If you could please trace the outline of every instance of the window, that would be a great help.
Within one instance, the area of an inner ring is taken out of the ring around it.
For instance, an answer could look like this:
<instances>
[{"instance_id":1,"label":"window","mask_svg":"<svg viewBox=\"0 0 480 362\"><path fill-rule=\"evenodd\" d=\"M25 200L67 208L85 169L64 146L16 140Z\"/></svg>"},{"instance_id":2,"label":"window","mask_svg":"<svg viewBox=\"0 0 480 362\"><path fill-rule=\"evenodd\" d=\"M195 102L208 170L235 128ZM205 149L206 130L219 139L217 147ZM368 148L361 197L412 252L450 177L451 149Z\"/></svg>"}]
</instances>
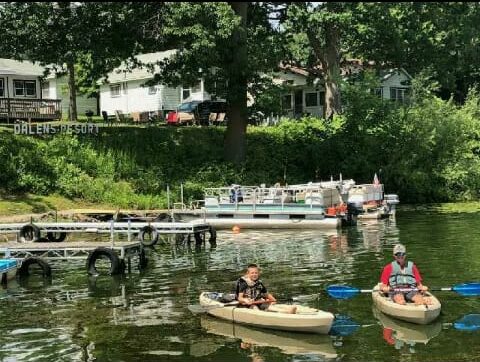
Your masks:
<instances>
[{"instance_id":1,"label":"window","mask_svg":"<svg viewBox=\"0 0 480 362\"><path fill-rule=\"evenodd\" d=\"M201 92L201 83L197 83L199 84L193 86L192 88L191 86L191 93L197 93Z\"/></svg>"},{"instance_id":2,"label":"window","mask_svg":"<svg viewBox=\"0 0 480 362\"><path fill-rule=\"evenodd\" d=\"M4 79L2 78L0 78L0 97L4 97L5 95Z\"/></svg>"},{"instance_id":3,"label":"window","mask_svg":"<svg viewBox=\"0 0 480 362\"><path fill-rule=\"evenodd\" d=\"M127 94L128 86L127 82L123 82L122 85L123 90L123 94Z\"/></svg>"},{"instance_id":4,"label":"window","mask_svg":"<svg viewBox=\"0 0 480 362\"><path fill-rule=\"evenodd\" d=\"M115 85L110 85L110 93L111 97L116 97L120 96L120 84L113 84Z\"/></svg>"},{"instance_id":5,"label":"window","mask_svg":"<svg viewBox=\"0 0 480 362\"><path fill-rule=\"evenodd\" d=\"M190 88L182 88L182 100L183 100L187 99L190 95Z\"/></svg>"},{"instance_id":6,"label":"window","mask_svg":"<svg viewBox=\"0 0 480 362\"><path fill-rule=\"evenodd\" d=\"M282 109L285 110L291 110L292 108L292 95L290 94L286 95L284 95L282 99Z\"/></svg>"},{"instance_id":7,"label":"window","mask_svg":"<svg viewBox=\"0 0 480 362\"><path fill-rule=\"evenodd\" d=\"M196 101L192 102L189 102L181 104L178 108L178 111L183 112L191 112L197 107L200 102L201 101Z\"/></svg>"},{"instance_id":8,"label":"window","mask_svg":"<svg viewBox=\"0 0 480 362\"><path fill-rule=\"evenodd\" d=\"M378 97L379 98L383 98L383 88L381 87L379 88L370 89L370 94L374 94L373 95Z\"/></svg>"},{"instance_id":9,"label":"window","mask_svg":"<svg viewBox=\"0 0 480 362\"><path fill-rule=\"evenodd\" d=\"M319 105L323 107L325 104L325 93L324 91L320 91L319 94Z\"/></svg>"},{"instance_id":10,"label":"window","mask_svg":"<svg viewBox=\"0 0 480 362\"><path fill-rule=\"evenodd\" d=\"M316 92L309 92L311 93L306 93L305 98L306 107L317 107L318 105L318 93Z\"/></svg>"},{"instance_id":11,"label":"window","mask_svg":"<svg viewBox=\"0 0 480 362\"><path fill-rule=\"evenodd\" d=\"M42 83L42 98L46 99L50 98L50 85L48 81L46 81Z\"/></svg>"},{"instance_id":12,"label":"window","mask_svg":"<svg viewBox=\"0 0 480 362\"><path fill-rule=\"evenodd\" d=\"M36 82L31 80L14 80L14 95L18 97L20 96L27 97L35 97L36 95Z\"/></svg>"},{"instance_id":13,"label":"window","mask_svg":"<svg viewBox=\"0 0 480 362\"><path fill-rule=\"evenodd\" d=\"M390 99L396 101L404 103L405 102L408 100L408 88L401 88L391 87L390 90Z\"/></svg>"},{"instance_id":14,"label":"window","mask_svg":"<svg viewBox=\"0 0 480 362\"><path fill-rule=\"evenodd\" d=\"M157 92L157 87L155 86L150 86L148 89L148 94L151 95L156 94Z\"/></svg>"}]
</instances>

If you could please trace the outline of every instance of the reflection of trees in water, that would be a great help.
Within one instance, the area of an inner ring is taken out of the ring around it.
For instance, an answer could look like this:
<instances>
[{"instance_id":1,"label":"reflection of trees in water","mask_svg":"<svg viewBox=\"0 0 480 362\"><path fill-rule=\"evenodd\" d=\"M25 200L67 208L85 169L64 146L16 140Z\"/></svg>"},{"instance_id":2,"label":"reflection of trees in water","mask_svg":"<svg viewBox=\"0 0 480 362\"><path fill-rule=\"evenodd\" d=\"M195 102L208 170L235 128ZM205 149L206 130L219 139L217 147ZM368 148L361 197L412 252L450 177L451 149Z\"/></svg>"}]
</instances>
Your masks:
<instances>
[{"instance_id":1,"label":"reflection of trees in water","mask_svg":"<svg viewBox=\"0 0 480 362\"><path fill-rule=\"evenodd\" d=\"M355 226L347 227L343 228L336 234L329 235L328 239L330 250L333 254L345 254L363 252L373 252L375 253L382 252L384 245L398 242L398 230L394 220L386 219L384 220L365 220Z\"/></svg>"},{"instance_id":2,"label":"reflection of trees in water","mask_svg":"<svg viewBox=\"0 0 480 362\"><path fill-rule=\"evenodd\" d=\"M182 316L184 312L177 304L176 295L184 293L184 289L180 287L174 282L170 282L164 279L150 278L145 279L138 276L126 279L123 275L108 277L109 276L98 277L88 277L89 294L102 302L111 313L111 320L114 325L148 326L178 323L178 317ZM153 289L155 283L161 284L157 291ZM140 287L140 293L138 293L138 287ZM147 293L143 292L146 290L150 291Z\"/></svg>"},{"instance_id":3,"label":"reflection of trees in water","mask_svg":"<svg viewBox=\"0 0 480 362\"><path fill-rule=\"evenodd\" d=\"M325 243L328 233L321 230L291 230L285 231L265 230L250 230L237 234L228 233L226 232L218 233L219 245L215 256L220 264L227 262L238 270L242 270L247 265L252 262L265 265L272 264L288 264L294 268L301 262L305 261L310 262L323 262L325 259Z\"/></svg>"},{"instance_id":4,"label":"reflection of trees in water","mask_svg":"<svg viewBox=\"0 0 480 362\"><path fill-rule=\"evenodd\" d=\"M377 250L381 250L387 242L392 244L399 242L399 231L396 225L396 222L394 218L388 218L390 219L368 221L362 222L361 227L360 225L363 235L363 243L366 248L371 248Z\"/></svg>"}]
</instances>

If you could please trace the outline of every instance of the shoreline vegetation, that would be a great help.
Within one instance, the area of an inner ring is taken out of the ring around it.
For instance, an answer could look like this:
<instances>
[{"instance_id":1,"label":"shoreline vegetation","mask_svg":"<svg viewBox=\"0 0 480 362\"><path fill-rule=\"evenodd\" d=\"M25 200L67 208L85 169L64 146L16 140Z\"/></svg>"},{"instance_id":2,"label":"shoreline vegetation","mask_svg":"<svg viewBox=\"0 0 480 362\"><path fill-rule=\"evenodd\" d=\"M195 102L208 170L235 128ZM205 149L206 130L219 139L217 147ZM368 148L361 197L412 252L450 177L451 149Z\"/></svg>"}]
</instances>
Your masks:
<instances>
[{"instance_id":1,"label":"shoreline vegetation","mask_svg":"<svg viewBox=\"0 0 480 362\"><path fill-rule=\"evenodd\" d=\"M46 218L54 219L56 215L68 219L79 215L93 213L105 214L128 213L164 213L169 210L163 209L154 209L150 210L134 209L123 209L119 208L114 205L98 204L89 203L82 200L73 200L57 195L43 196L39 195L23 194L24 195L7 196L0 196L0 222L4 223L15 222L24 222ZM480 201L470 202L440 203L416 205L412 204L400 205L397 206L397 212L404 212L427 211L442 213L473 213L480 212Z\"/></svg>"},{"instance_id":2,"label":"shoreline vegetation","mask_svg":"<svg viewBox=\"0 0 480 362\"><path fill-rule=\"evenodd\" d=\"M205 187L221 187L233 184L252 185L294 184L340 178L354 179L357 184L371 183L375 172L385 187L385 192L398 194L402 205L424 205L448 203L477 202L480 198L480 99L478 91L472 89L464 105L458 106L452 102L430 97L405 105L384 101L356 86L347 86L344 91L348 106L343 114L328 121L307 116L296 120L285 120L274 126L248 126L246 163L239 167L224 161L223 150L225 127L180 127L119 125L99 127L98 134L15 135L11 130L0 129L0 215L39 213L46 211L85 208L146 210L165 209L182 200L180 185L183 185L183 201L185 205L202 199ZM456 206L439 206L439 210L456 211ZM461 206L467 210L476 210L475 203Z\"/></svg>"}]
</instances>

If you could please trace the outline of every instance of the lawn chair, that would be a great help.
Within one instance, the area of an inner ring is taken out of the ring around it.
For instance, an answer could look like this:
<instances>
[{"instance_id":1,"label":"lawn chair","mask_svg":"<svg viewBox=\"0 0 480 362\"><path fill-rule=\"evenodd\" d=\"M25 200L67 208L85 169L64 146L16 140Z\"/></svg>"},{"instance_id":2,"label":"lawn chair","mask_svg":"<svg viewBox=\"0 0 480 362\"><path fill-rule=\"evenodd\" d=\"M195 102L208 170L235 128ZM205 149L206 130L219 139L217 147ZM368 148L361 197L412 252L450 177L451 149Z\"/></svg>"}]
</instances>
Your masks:
<instances>
[{"instance_id":1,"label":"lawn chair","mask_svg":"<svg viewBox=\"0 0 480 362\"><path fill-rule=\"evenodd\" d=\"M208 124L211 125L215 124L216 119L217 117L217 113L210 113L209 116L208 120Z\"/></svg>"},{"instance_id":2,"label":"lawn chair","mask_svg":"<svg viewBox=\"0 0 480 362\"><path fill-rule=\"evenodd\" d=\"M109 115L108 114L106 111L102 111L101 113L104 121L105 123L106 124L110 126L113 125L113 122L115 118L115 116Z\"/></svg>"},{"instance_id":3,"label":"lawn chair","mask_svg":"<svg viewBox=\"0 0 480 362\"><path fill-rule=\"evenodd\" d=\"M226 115L226 113L218 113L216 120L216 123L217 125L224 124Z\"/></svg>"},{"instance_id":4,"label":"lawn chair","mask_svg":"<svg viewBox=\"0 0 480 362\"><path fill-rule=\"evenodd\" d=\"M117 122L120 123L126 123L126 121L125 116L121 110L115 110L115 117Z\"/></svg>"}]
</instances>

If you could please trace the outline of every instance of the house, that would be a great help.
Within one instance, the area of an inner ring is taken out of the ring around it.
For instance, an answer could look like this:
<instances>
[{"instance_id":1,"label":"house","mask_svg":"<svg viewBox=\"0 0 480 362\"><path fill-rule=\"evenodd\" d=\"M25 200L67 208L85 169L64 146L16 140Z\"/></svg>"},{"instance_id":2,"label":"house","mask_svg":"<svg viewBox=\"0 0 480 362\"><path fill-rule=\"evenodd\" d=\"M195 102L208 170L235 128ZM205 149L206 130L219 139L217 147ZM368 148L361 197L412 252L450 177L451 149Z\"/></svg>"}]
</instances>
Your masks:
<instances>
[{"instance_id":1,"label":"house","mask_svg":"<svg viewBox=\"0 0 480 362\"><path fill-rule=\"evenodd\" d=\"M161 84L150 86L144 85L147 81L153 79L155 72L158 72L159 68L155 63L168 58L175 54L176 50L170 50L161 52L142 54L135 56L136 60L142 63L151 65L151 67L141 66L129 70L125 62L108 74L106 78L99 81L100 87L100 108L102 112L107 112L108 116L119 112L132 115L139 114L157 115L163 117L170 111L176 110L177 106L182 102L199 100L200 101L211 99L210 95L205 91L204 81L200 80L194 87L171 87Z\"/></svg>"},{"instance_id":2,"label":"house","mask_svg":"<svg viewBox=\"0 0 480 362\"><path fill-rule=\"evenodd\" d=\"M290 90L282 97L282 108L285 115L294 118L306 114L321 117L324 115L325 88L321 68L314 69L313 72L303 68L287 65L281 65L279 72L274 73L273 80L275 84L283 84ZM408 95L411 87L410 85L412 77L402 68L382 69L378 73L380 83L380 87L371 91L383 99L404 102L408 99ZM356 60L349 60L341 69L341 75L344 80L353 79L367 69L372 69L374 63L366 63Z\"/></svg>"},{"instance_id":3,"label":"house","mask_svg":"<svg viewBox=\"0 0 480 362\"><path fill-rule=\"evenodd\" d=\"M67 84L67 77L63 75L61 76L51 72L48 76L45 77L45 67L39 65L29 61L19 61L11 59L0 58L0 122L5 122L9 123L18 119L27 120L58 120L68 115L69 103L69 94ZM97 107L96 100L81 95L77 95L77 111L80 115L89 109L96 111Z\"/></svg>"}]
</instances>

